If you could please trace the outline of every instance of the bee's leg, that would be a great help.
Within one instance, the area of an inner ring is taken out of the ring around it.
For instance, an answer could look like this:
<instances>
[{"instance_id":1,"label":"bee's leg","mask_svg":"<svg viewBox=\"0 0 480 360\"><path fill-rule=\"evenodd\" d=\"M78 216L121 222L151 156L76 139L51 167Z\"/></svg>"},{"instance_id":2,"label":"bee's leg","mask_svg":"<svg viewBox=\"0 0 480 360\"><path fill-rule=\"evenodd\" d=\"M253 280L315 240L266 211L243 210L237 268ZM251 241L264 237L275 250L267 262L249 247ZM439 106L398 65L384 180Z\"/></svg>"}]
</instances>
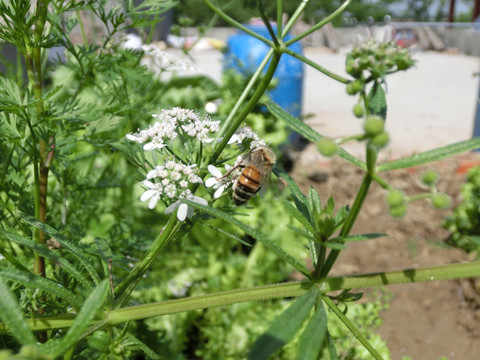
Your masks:
<instances>
[{"instance_id":1,"label":"bee's leg","mask_svg":"<svg viewBox=\"0 0 480 360\"><path fill-rule=\"evenodd\" d=\"M227 177L231 175L231 173L237 169L242 168L246 167L245 166L244 164L239 164L231 168L220 178L218 179L222 179Z\"/></svg>"}]
</instances>

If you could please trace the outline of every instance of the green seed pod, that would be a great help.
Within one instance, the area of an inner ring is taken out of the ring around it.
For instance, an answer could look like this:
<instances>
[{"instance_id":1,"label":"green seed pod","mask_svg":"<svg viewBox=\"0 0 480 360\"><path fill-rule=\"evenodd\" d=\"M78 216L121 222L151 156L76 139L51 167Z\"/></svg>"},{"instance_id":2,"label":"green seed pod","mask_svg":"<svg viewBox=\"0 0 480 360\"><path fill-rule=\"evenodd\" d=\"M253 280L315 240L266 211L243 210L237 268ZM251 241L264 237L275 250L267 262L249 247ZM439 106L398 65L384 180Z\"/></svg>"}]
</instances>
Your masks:
<instances>
[{"instance_id":1,"label":"green seed pod","mask_svg":"<svg viewBox=\"0 0 480 360\"><path fill-rule=\"evenodd\" d=\"M437 181L438 179L438 175L436 171L432 170L427 170L422 174L421 181L425 184L429 186L433 186Z\"/></svg>"},{"instance_id":2,"label":"green seed pod","mask_svg":"<svg viewBox=\"0 0 480 360\"><path fill-rule=\"evenodd\" d=\"M437 193L432 196L431 201L432 204L435 208L440 209L446 209L450 207L451 203L451 198L447 194L441 193Z\"/></svg>"},{"instance_id":3,"label":"green seed pod","mask_svg":"<svg viewBox=\"0 0 480 360\"><path fill-rule=\"evenodd\" d=\"M399 218L401 218L406 214L407 210L407 206L405 205L399 205L401 206L391 207L389 210L390 213L392 217Z\"/></svg>"},{"instance_id":4,"label":"green seed pod","mask_svg":"<svg viewBox=\"0 0 480 360\"><path fill-rule=\"evenodd\" d=\"M363 82L360 80L356 80L348 84L346 90L349 95L353 95L358 93L359 92L363 89Z\"/></svg>"},{"instance_id":5,"label":"green seed pod","mask_svg":"<svg viewBox=\"0 0 480 360\"><path fill-rule=\"evenodd\" d=\"M364 114L364 109L362 105L360 104L356 104L353 109L353 111L354 115L358 118L362 118Z\"/></svg>"},{"instance_id":6,"label":"green seed pod","mask_svg":"<svg viewBox=\"0 0 480 360\"><path fill-rule=\"evenodd\" d=\"M399 190L393 190L389 191L386 197L387 204L388 204L390 208L395 207L401 206L405 204L405 196L403 192Z\"/></svg>"},{"instance_id":7,"label":"green seed pod","mask_svg":"<svg viewBox=\"0 0 480 360\"><path fill-rule=\"evenodd\" d=\"M335 141L331 139L326 137L322 137L317 143L317 148L322 155L327 157L332 156L336 153L338 145L337 145Z\"/></svg>"},{"instance_id":8,"label":"green seed pod","mask_svg":"<svg viewBox=\"0 0 480 360\"><path fill-rule=\"evenodd\" d=\"M377 146L381 148L386 146L389 142L389 136L387 132L381 132L380 134L376 135L370 140L371 144Z\"/></svg>"},{"instance_id":9,"label":"green seed pod","mask_svg":"<svg viewBox=\"0 0 480 360\"><path fill-rule=\"evenodd\" d=\"M364 125L364 129L367 135L372 136L378 135L379 134L383 132L384 128L384 119L379 116L375 115L371 115L366 118Z\"/></svg>"}]
</instances>

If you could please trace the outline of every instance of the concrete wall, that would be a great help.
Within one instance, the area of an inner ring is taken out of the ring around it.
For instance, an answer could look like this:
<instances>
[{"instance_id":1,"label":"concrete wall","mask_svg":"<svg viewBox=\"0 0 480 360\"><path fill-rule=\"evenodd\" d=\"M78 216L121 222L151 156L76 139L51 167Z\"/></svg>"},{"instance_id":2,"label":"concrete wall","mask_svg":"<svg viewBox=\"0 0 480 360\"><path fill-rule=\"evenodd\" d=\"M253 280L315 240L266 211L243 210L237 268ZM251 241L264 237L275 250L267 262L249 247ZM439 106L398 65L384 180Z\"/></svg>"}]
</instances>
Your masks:
<instances>
[{"instance_id":1,"label":"concrete wall","mask_svg":"<svg viewBox=\"0 0 480 360\"><path fill-rule=\"evenodd\" d=\"M439 28L437 29L433 29L440 37L443 41L447 47L453 47L458 49L462 53L468 55L476 56L480 56L480 31L476 31L471 29L457 29Z\"/></svg>"}]
</instances>

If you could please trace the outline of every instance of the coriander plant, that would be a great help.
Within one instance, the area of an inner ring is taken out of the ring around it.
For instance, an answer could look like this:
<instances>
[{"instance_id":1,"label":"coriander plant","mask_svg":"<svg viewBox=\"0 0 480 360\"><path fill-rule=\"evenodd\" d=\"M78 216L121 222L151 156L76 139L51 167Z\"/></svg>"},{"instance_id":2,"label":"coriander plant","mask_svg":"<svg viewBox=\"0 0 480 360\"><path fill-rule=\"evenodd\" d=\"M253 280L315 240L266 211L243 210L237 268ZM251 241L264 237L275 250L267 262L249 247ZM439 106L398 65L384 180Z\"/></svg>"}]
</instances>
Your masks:
<instances>
[{"instance_id":1,"label":"coriander plant","mask_svg":"<svg viewBox=\"0 0 480 360\"><path fill-rule=\"evenodd\" d=\"M389 355L384 346L355 325L363 318L355 312L355 302L363 296L353 289L395 284L476 276L480 273L479 262L349 276L328 276L340 253L352 241L366 241L384 234L350 234L373 181L384 187L392 216L403 217L410 201L429 199L440 209L448 205L448 196L437 193L434 174L425 174L422 179L431 191L410 196L395 189L382 177L382 172L424 164L480 147L480 140L473 139L394 161L378 163L378 153L388 142L387 106L384 89L389 74L409 69L414 63L409 53L393 44L370 41L355 46L346 58L347 77L340 76L287 47L324 26L348 8L352 0L345 0L336 11L289 41L282 40L303 13L308 1L301 1L288 22L282 25L283 1L277 0L276 25L265 14L263 0L254 2L271 38L262 37L234 20L210 0L202 0L213 15L269 45L270 50L227 115L212 118L204 113L204 102L221 98L220 87L203 77L180 78L169 72L194 65L187 58L175 59L151 42L153 27L175 3L165 0L125 1L0 0L0 37L5 47L12 46L16 53L14 63L5 63L5 74L0 79L1 212L0 245L0 329L2 340L0 358L56 359L129 358L141 354L149 358L185 358L189 357L335 359L367 352L377 360ZM269 145L257 131L245 125L245 119L260 102L279 120L317 145L323 155L338 156L363 170L363 180L351 205L336 208L333 195L324 205L313 188L306 195L277 163L272 171L287 187L278 197L269 189L261 203L253 193L266 188L267 174L260 174L255 186L250 185L249 206L235 207L232 196L241 182L254 179L250 161L255 151ZM289 54L345 86L348 93L359 98L352 112L365 122L362 134L334 139L317 132L264 97L281 57ZM347 353L335 343L336 337L348 337L356 337L365 349ZM341 146L349 140L365 143L365 161L348 153ZM142 43L133 49L121 38L130 28L139 32ZM227 307L235 321L229 324L228 318L203 311L215 307ZM101 25L101 30L85 25L85 13ZM215 320L223 325L222 332L208 326ZM81 41L72 41L74 28L81 32ZM204 347L188 348L195 337ZM167 316L178 313L178 327ZM288 279L294 271L302 280ZM99 31L98 36L89 35L87 30ZM62 54L52 56L58 47ZM262 211L276 215L260 216Z\"/></svg>"}]
</instances>

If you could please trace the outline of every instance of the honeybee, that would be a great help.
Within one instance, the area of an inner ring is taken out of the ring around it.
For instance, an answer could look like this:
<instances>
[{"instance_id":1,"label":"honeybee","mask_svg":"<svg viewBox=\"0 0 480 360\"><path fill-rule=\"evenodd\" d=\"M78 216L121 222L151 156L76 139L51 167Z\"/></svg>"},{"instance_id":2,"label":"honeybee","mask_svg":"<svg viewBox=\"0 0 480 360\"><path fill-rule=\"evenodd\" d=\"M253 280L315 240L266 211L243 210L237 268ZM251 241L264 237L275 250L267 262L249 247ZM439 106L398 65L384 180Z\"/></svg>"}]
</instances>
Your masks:
<instances>
[{"instance_id":1,"label":"honeybee","mask_svg":"<svg viewBox=\"0 0 480 360\"><path fill-rule=\"evenodd\" d=\"M241 160L242 161L227 173L231 173L234 169L241 168L243 169L240 175L236 179L233 185L233 198L235 205L239 206L244 204L263 187L265 188L267 184L274 165L276 161L276 155L268 146L258 146L245 155Z\"/></svg>"}]
</instances>

